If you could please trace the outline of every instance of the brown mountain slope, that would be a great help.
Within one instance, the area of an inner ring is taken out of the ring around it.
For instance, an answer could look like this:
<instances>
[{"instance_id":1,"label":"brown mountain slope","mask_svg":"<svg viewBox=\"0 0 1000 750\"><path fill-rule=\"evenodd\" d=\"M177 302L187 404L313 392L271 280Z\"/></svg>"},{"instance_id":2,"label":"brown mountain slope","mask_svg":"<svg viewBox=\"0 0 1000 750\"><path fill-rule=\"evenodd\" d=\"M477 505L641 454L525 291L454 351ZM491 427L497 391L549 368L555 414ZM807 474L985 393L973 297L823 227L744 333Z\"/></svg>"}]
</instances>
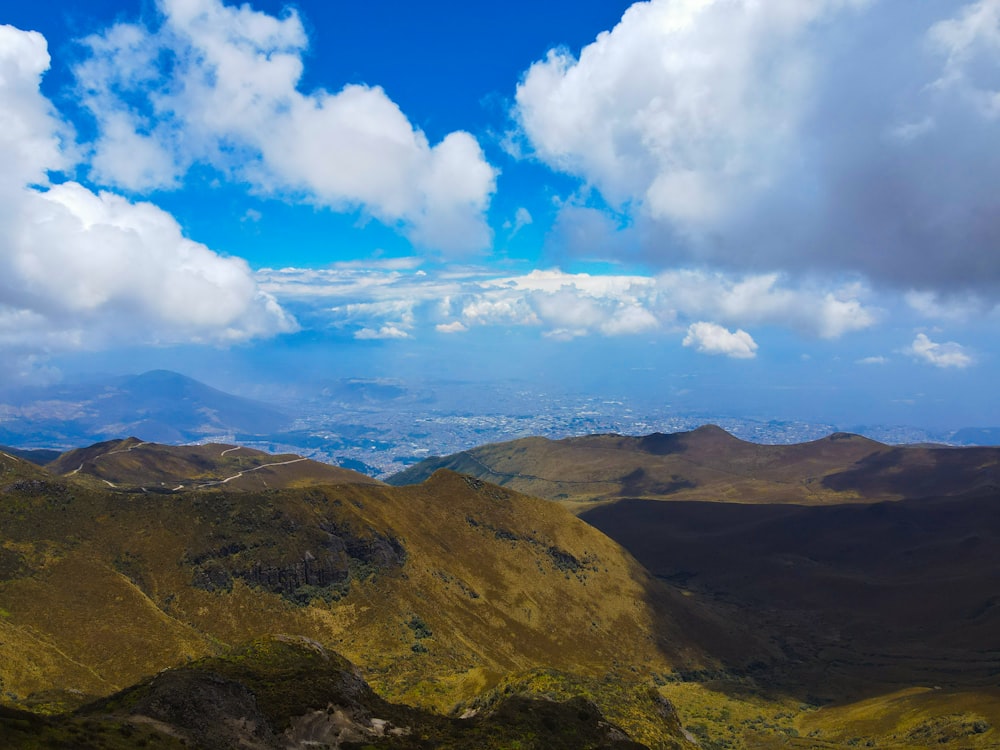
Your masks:
<instances>
[{"instance_id":1,"label":"brown mountain slope","mask_svg":"<svg viewBox=\"0 0 1000 750\"><path fill-rule=\"evenodd\" d=\"M144 442L135 437L97 444L65 453L46 467L53 473L93 486L161 492L224 487L230 490L247 490L301 487L323 484L379 484L377 480L357 472L304 458L293 454L275 455L243 447L221 444L173 446Z\"/></svg>"},{"instance_id":2,"label":"brown mountain slope","mask_svg":"<svg viewBox=\"0 0 1000 750\"><path fill-rule=\"evenodd\" d=\"M631 498L761 504L787 503L817 505L894 500L931 494L956 494L995 484L1000 464L1000 448L890 447L853 434L837 433L816 441L791 445L760 445L739 440L718 427L707 426L685 433L639 437L597 435L552 441L539 437L483 446L446 457L426 460L386 480L393 486L418 481L437 468L448 468L536 496L563 502L580 513L592 503Z\"/></svg>"},{"instance_id":3,"label":"brown mountain slope","mask_svg":"<svg viewBox=\"0 0 1000 750\"><path fill-rule=\"evenodd\" d=\"M739 440L720 428L708 425L686 433L640 436L596 435L552 441L539 437L483 446L442 458L428 459L386 480L397 486L420 480L437 468L449 468L541 497L573 503L605 501L626 497L666 499L693 499L744 503L783 502L818 504L855 501L861 498L852 489L827 487L822 481L828 474L845 470L857 461L890 449L883 445L859 436L839 433L820 440L794 445L761 445Z\"/></svg>"},{"instance_id":4,"label":"brown mountain slope","mask_svg":"<svg viewBox=\"0 0 1000 750\"><path fill-rule=\"evenodd\" d=\"M6 452L0 450L0 488L9 483L21 481L42 480L49 478L48 473L29 461Z\"/></svg>"},{"instance_id":5,"label":"brown mountain slope","mask_svg":"<svg viewBox=\"0 0 1000 750\"><path fill-rule=\"evenodd\" d=\"M0 453L3 453L10 457L18 458L40 466L43 466L59 457L60 451L48 449L31 449L15 448L7 446L0 446Z\"/></svg>"},{"instance_id":6,"label":"brown mountain slope","mask_svg":"<svg viewBox=\"0 0 1000 750\"><path fill-rule=\"evenodd\" d=\"M888 447L854 436L839 435L796 446L756 446L739 441L712 427L685 434L639 438L598 436L561 441L530 439L480 448L439 461L562 501L633 553L655 575L685 589L697 602L709 602L767 642L781 657L742 667L685 673L660 687L704 746L732 748L836 748L874 746L905 750L934 747L995 748L1000 740L1000 498L996 473L1000 450L987 448Z\"/></svg>"},{"instance_id":7,"label":"brown mountain slope","mask_svg":"<svg viewBox=\"0 0 1000 750\"><path fill-rule=\"evenodd\" d=\"M506 675L543 666L574 674L599 676L619 672L625 682L647 673L708 663L699 642L712 638L741 654L727 630L690 599L655 581L616 543L556 505L443 471L423 485L403 488L358 484L285 490L181 492L165 495L99 490L63 480L8 487L0 494L0 540L6 561L0 582L0 650L5 694L19 696L54 688L101 696L161 669L267 633L288 633L307 637L347 655L386 696L440 709L474 696Z\"/></svg>"}]
</instances>

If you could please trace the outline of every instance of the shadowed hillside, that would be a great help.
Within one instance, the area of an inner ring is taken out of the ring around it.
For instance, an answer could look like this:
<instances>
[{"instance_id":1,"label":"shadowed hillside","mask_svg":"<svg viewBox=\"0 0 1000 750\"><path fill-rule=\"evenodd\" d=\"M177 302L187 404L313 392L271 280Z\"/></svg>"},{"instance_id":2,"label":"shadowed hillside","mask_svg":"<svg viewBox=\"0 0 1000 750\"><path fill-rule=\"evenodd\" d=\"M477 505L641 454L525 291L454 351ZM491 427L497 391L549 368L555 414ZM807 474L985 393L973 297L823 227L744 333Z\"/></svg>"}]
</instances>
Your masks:
<instances>
[{"instance_id":1,"label":"shadowed hillside","mask_svg":"<svg viewBox=\"0 0 1000 750\"><path fill-rule=\"evenodd\" d=\"M402 483L442 464L562 502L627 548L655 575L757 634L768 646L751 645L749 651L765 655L750 666L723 658L723 668L670 675L659 690L677 705L685 726L708 748L841 748L868 746L907 750L943 747L996 748L1000 711L1000 485L995 478L1000 452L994 448L890 447L845 433L794 446L760 446L740 441L713 427L687 433L636 438L605 435L555 441L533 438L482 447L420 464L389 481Z\"/></svg>"},{"instance_id":2,"label":"shadowed hillside","mask_svg":"<svg viewBox=\"0 0 1000 750\"><path fill-rule=\"evenodd\" d=\"M656 575L735 607L762 632L768 632L788 658L789 684L808 683L815 694L872 694L882 689L910 685L995 686L1000 666L1000 495L995 491L979 491L956 497L913 499L890 503L820 507L692 503L625 500L588 511L580 516L621 543Z\"/></svg>"}]
</instances>

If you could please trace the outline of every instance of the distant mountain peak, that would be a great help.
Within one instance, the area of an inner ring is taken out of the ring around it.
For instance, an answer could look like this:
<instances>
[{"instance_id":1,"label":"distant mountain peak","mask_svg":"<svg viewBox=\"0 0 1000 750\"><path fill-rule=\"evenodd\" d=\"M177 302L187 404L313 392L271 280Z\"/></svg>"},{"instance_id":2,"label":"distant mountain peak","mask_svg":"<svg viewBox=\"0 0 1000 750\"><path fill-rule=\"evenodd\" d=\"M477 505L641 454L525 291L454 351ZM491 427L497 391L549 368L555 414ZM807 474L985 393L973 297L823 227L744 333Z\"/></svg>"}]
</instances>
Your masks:
<instances>
[{"instance_id":1,"label":"distant mountain peak","mask_svg":"<svg viewBox=\"0 0 1000 750\"><path fill-rule=\"evenodd\" d=\"M708 424L702 425L689 432L688 434L705 436L734 437L733 435L723 428L715 424Z\"/></svg>"},{"instance_id":2,"label":"distant mountain peak","mask_svg":"<svg viewBox=\"0 0 1000 750\"><path fill-rule=\"evenodd\" d=\"M662 456L677 453L681 453L692 447L703 448L710 445L723 445L742 442L722 428L716 425L708 424L687 432L667 433L655 433L637 438L639 450L655 455Z\"/></svg>"},{"instance_id":3,"label":"distant mountain peak","mask_svg":"<svg viewBox=\"0 0 1000 750\"><path fill-rule=\"evenodd\" d=\"M130 379L135 380L143 379L148 380L158 379L165 380L175 380L195 382L193 378L171 370L161 369L153 369L134 376Z\"/></svg>"}]
</instances>

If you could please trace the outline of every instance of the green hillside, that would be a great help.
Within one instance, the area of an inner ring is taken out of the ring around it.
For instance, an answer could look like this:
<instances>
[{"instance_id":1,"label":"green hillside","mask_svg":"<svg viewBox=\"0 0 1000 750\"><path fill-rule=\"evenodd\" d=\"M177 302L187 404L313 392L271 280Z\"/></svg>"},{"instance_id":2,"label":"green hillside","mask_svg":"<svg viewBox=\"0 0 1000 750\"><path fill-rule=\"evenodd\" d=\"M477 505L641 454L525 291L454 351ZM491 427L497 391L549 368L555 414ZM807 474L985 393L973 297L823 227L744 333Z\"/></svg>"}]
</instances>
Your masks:
<instances>
[{"instance_id":1,"label":"green hillside","mask_svg":"<svg viewBox=\"0 0 1000 750\"><path fill-rule=\"evenodd\" d=\"M280 632L306 638L345 655L385 698L444 712L477 697L512 676L543 667L598 685L604 680L648 693L653 675L717 663L702 644L715 640L734 655L743 649L713 613L652 577L614 542L558 506L449 472L442 472L420 487L392 488L374 482L281 489L232 491L228 485L195 492L153 493L116 490L76 479L51 477L6 483L0 494L0 660L5 698L19 706L69 707L123 689L163 669L217 654L250 639ZM675 733L647 710L624 710L621 690L607 699L596 687L590 698L629 733L654 747L670 747ZM160 446L166 472L177 455ZM17 461L17 468L42 478L41 469Z\"/></svg>"}]
</instances>

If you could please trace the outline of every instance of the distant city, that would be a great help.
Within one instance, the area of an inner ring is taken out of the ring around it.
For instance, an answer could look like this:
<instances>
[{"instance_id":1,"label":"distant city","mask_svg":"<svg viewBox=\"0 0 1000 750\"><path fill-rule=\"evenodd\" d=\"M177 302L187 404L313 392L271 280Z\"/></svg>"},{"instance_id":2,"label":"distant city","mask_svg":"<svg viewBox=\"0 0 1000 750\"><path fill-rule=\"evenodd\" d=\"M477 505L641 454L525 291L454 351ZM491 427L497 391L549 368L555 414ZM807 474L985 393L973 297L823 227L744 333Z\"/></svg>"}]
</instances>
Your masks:
<instances>
[{"instance_id":1,"label":"distant city","mask_svg":"<svg viewBox=\"0 0 1000 750\"><path fill-rule=\"evenodd\" d=\"M431 394L415 394L398 386L399 392L380 398L366 390L387 388L385 384L362 380L352 381L362 398L345 399L341 393L308 402L282 404L286 411L301 412L290 432L277 441L241 441L254 447L275 452L297 452L322 461L339 464L381 479L432 455L446 455L486 444L533 436L554 439L596 433L634 435L686 431L711 422L742 439L756 443L787 444L814 440L838 431L855 432L888 444L935 443L953 446L970 442L953 432L934 432L911 426L852 426L796 421L782 421L737 417L706 413L678 413L669 407L634 403L626 399L553 394L532 389L521 384L493 384L490 388L449 383L447 399L438 399ZM983 439L996 436L988 429ZM442 401L462 406L445 407Z\"/></svg>"},{"instance_id":2,"label":"distant city","mask_svg":"<svg viewBox=\"0 0 1000 750\"><path fill-rule=\"evenodd\" d=\"M175 372L161 370L70 385L45 386L0 393L0 445L58 451L131 436L152 442L179 444L218 442L244 445L274 453L294 453L384 478L430 456L451 454L486 444L533 436L555 439L597 433L632 435L686 431L711 422L740 438L757 443L784 444L815 440L835 432L854 432L888 444L1000 445L1000 429L978 427L935 432L915 426L853 425L683 411L669 404L633 398L559 393L520 380L485 384L461 381L405 382L401 380L350 378L333 380L296 393L277 385L256 390L253 399L231 395Z\"/></svg>"}]
</instances>

